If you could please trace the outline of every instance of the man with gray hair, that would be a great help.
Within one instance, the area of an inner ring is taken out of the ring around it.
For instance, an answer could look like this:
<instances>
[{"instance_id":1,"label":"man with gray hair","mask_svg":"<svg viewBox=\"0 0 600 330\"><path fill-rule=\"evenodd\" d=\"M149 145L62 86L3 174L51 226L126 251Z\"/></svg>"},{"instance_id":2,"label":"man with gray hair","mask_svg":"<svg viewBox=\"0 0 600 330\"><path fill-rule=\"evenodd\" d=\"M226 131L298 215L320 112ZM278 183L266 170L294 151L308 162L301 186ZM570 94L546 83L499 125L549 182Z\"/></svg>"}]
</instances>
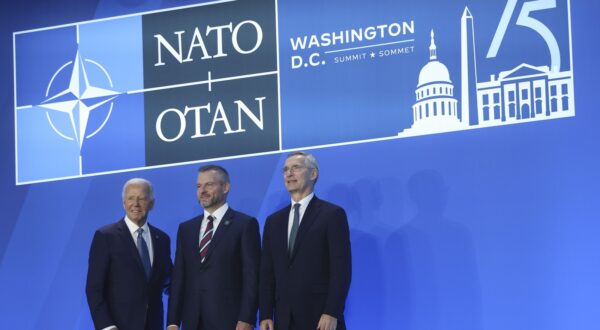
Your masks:
<instances>
[{"instance_id":1,"label":"man with gray hair","mask_svg":"<svg viewBox=\"0 0 600 330\"><path fill-rule=\"evenodd\" d=\"M304 152L294 152L287 156L282 174L285 186L291 197L291 204L267 217L263 232L263 248L261 260L259 294L260 330L304 330L308 329L331 330L346 330L343 312L351 280L351 258L349 234L349 228L345 211L341 207L317 198L314 193L314 187L319 175L319 169L315 156Z\"/></svg>"},{"instance_id":2,"label":"man with gray hair","mask_svg":"<svg viewBox=\"0 0 600 330\"><path fill-rule=\"evenodd\" d=\"M87 299L95 328L99 330L164 330L164 313L162 295L169 284L172 266L170 254L170 240L167 234L148 223L148 215L154 204L153 185L145 179L135 178L125 182L122 193L123 205L126 215L115 223L104 226L96 231L90 248L86 290Z\"/></svg>"}]
</instances>

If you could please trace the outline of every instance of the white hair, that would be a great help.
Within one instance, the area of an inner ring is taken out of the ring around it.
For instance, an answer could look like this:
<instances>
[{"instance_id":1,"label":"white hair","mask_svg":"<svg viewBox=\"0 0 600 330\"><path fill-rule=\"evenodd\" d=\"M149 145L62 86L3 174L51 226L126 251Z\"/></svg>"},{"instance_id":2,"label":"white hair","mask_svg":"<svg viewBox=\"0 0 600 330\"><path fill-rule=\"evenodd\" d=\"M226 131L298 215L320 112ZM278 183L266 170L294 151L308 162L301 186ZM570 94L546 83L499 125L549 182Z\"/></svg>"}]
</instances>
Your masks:
<instances>
[{"instance_id":1,"label":"white hair","mask_svg":"<svg viewBox=\"0 0 600 330\"><path fill-rule=\"evenodd\" d=\"M125 200L125 195L127 187L131 185L142 185L146 186L147 190L148 197L150 201L154 201L153 187L150 181L147 180L142 178L132 178L125 183L122 190L122 198L124 202Z\"/></svg>"}]
</instances>

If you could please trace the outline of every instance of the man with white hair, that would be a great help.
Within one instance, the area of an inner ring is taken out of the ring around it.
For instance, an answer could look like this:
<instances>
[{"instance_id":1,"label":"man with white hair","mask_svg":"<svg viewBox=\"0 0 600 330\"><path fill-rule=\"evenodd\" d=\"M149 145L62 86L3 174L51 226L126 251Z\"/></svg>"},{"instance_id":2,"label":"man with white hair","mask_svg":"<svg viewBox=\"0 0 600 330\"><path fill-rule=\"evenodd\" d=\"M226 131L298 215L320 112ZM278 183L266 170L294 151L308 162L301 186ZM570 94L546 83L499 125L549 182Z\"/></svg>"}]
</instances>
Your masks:
<instances>
[{"instance_id":1,"label":"man with white hair","mask_svg":"<svg viewBox=\"0 0 600 330\"><path fill-rule=\"evenodd\" d=\"M145 179L135 178L125 182L122 194L125 217L115 223L104 226L96 231L90 249L86 289L88 303L95 328L99 330L164 330L164 317L162 295L169 284L172 266L170 254L170 240L167 234L148 223L148 215L154 204L154 197L151 183Z\"/></svg>"}]
</instances>

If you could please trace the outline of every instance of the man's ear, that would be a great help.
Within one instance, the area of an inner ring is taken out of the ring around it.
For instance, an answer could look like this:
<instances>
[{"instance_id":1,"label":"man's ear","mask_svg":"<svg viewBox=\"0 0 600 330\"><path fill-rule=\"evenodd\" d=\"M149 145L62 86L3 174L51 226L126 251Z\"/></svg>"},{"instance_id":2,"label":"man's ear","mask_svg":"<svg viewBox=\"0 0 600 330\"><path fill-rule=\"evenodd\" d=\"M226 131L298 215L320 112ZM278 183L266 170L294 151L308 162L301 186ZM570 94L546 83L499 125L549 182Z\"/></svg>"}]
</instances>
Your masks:
<instances>
[{"instance_id":1,"label":"man's ear","mask_svg":"<svg viewBox=\"0 0 600 330\"><path fill-rule=\"evenodd\" d=\"M310 177L311 181L316 181L316 180L318 176L318 169L314 168L311 170L311 174Z\"/></svg>"}]
</instances>

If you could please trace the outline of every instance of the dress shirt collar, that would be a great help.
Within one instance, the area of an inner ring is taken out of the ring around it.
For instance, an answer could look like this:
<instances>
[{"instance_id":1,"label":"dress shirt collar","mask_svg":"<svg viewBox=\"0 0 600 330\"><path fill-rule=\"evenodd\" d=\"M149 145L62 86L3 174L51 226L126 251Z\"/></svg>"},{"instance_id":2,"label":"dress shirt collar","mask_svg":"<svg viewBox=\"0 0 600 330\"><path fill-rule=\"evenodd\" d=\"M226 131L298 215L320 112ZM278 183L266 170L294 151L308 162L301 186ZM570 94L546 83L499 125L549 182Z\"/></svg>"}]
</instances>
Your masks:
<instances>
[{"instance_id":1,"label":"dress shirt collar","mask_svg":"<svg viewBox=\"0 0 600 330\"><path fill-rule=\"evenodd\" d=\"M124 220L129 230L134 243L135 243L137 247L137 241L138 235L137 231L139 228L143 228L143 232L142 236L146 243L148 249L151 265L153 265L154 261L154 255L152 238L147 220L142 227L138 227L138 225L131 220L126 216L125 216Z\"/></svg>"},{"instance_id":2,"label":"dress shirt collar","mask_svg":"<svg viewBox=\"0 0 600 330\"><path fill-rule=\"evenodd\" d=\"M311 193L299 201L297 202L292 199L291 200L291 205L292 211L295 204L297 203L301 204L300 209L301 214L303 214L304 210L306 210L307 206L314 196L314 192Z\"/></svg>"},{"instance_id":3,"label":"dress shirt collar","mask_svg":"<svg viewBox=\"0 0 600 330\"><path fill-rule=\"evenodd\" d=\"M211 214L209 213L205 210L204 212L204 216L203 220L206 221L209 215L211 215L215 218L214 222L216 227L216 223L220 223L228 209L228 203L225 203Z\"/></svg>"},{"instance_id":4,"label":"dress shirt collar","mask_svg":"<svg viewBox=\"0 0 600 330\"><path fill-rule=\"evenodd\" d=\"M314 196L314 192L313 192L308 195L299 201L297 202L292 199L291 202L291 206L289 218L289 223L290 221L289 227L291 231L291 224L293 221L294 205L298 203L300 204L299 213L300 217L299 221L301 222L308 205Z\"/></svg>"},{"instance_id":5,"label":"dress shirt collar","mask_svg":"<svg viewBox=\"0 0 600 330\"><path fill-rule=\"evenodd\" d=\"M129 230L132 235L137 235L137 231L140 227L126 216L125 216L124 220ZM144 233L148 233L150 232L148 224L148 222L147 220L141 228L144 230Z\"/></svg>"}]
</instances>

